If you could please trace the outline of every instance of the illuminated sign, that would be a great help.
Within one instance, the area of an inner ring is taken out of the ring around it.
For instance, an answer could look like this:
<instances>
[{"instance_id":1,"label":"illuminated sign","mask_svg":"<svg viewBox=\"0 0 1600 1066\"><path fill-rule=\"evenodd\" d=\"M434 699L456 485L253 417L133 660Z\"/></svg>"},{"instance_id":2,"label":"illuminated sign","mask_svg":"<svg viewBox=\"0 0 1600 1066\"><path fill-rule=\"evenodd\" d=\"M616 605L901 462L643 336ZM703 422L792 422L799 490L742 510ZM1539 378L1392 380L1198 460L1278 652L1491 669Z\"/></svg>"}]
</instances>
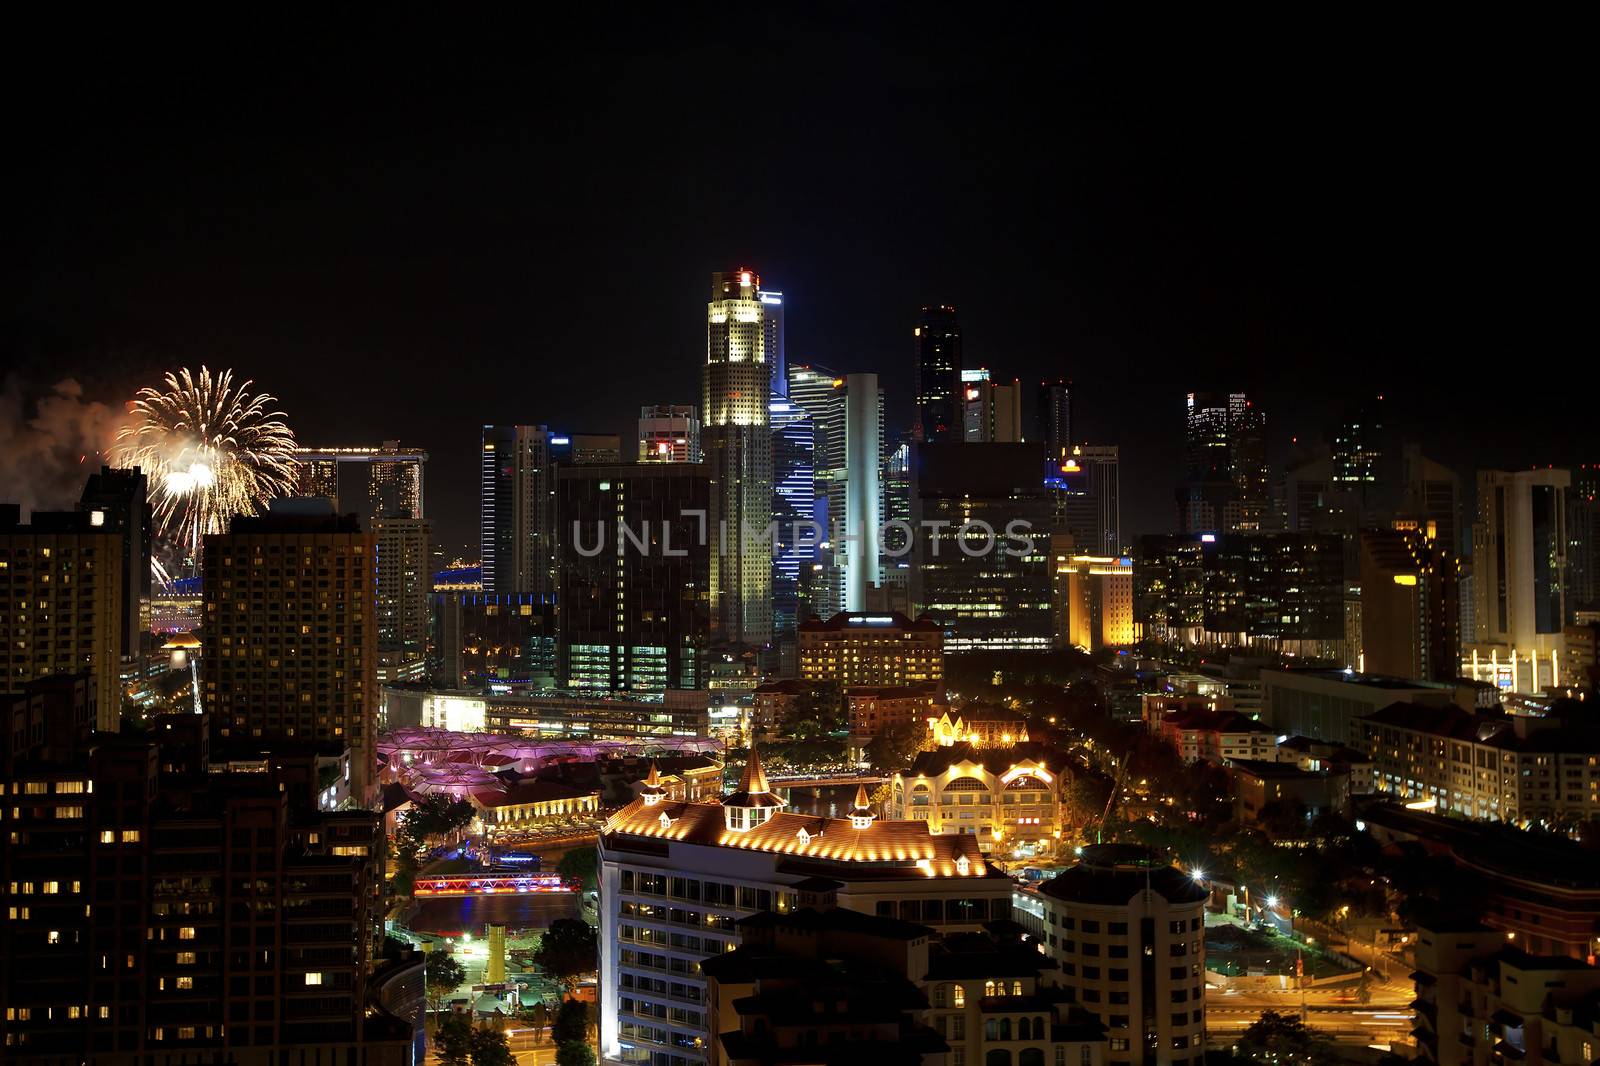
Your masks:
<instances>
[{"instance_id":1,"label":"illuminated sign","mask_svg":"<svg viewBox=\"0 0 1600 1066\"><path fill-rule=\"evenodd\" d=\"M1214 543L1216 540L1216 535L1213 533L1206 533L1201 535L1200 540L1204 543Z\"/></svg>"},{"instance_id":2,"label":"illuminated sign","mask_svg":"<svg viewBox=\"0 0 1600 1066\"><path fill-rule=\"evenodd\" d=\"M1393 581L1396 585L1409 586L1414 586L1418 583L1416 575L1404 574L1394 574Z\"/></svg>"},{"instance_id":3,"label":"illuminated sign","mask_svg":"<svg viewBox=\"0 0 1600 1066\"><path fill-rule=\"evenodd\" d=\"M554 445L570 445L570 438L566 436L550 437L550 443Z\"/></svg>"},{"instance_id":4,"label":"illuminated sign","mask_svg":"<svg viewBox=\"0 0 1600 1066\"><path fill-rule=\"evenodd\" d=\"M848 618L848 624L881 625L888 625L893 624L894 620L892 616L860 616Z\"/></svg>"}]
</instances>

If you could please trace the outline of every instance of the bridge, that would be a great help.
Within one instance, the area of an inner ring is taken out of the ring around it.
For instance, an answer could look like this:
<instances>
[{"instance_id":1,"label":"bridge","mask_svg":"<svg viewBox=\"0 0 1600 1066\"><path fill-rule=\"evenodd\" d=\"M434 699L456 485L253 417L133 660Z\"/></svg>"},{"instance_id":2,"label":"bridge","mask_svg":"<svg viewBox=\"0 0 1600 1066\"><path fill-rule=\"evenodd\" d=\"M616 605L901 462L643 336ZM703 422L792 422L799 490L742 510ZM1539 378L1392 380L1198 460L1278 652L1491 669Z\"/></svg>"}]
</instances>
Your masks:
<instances>
[{"instance_id":1,"label":"bridge","mask_svg":"<svg viewBox=\"0 0 1600 1066\"><path fill-rule=\"evenodd\" d=\"M768 776L770 787L782 789L804 789L834 787L851 787L863 785L870 790L891 780L886 776L855 775L841 776L783 777Z\"/></svg>"},{"instance_id":2,"label":"bridge","mask_svg":"<svg viewBox=\"0 0 1600 1066\"><path fill-rule=\"evenodd\" d=\"M413 897L442 897L503 894L570 893L577 891L575 887L566 883L557 873L534 874L431 875L421 875L416 878L413 890Z\"/></svg>"}]
</instances>

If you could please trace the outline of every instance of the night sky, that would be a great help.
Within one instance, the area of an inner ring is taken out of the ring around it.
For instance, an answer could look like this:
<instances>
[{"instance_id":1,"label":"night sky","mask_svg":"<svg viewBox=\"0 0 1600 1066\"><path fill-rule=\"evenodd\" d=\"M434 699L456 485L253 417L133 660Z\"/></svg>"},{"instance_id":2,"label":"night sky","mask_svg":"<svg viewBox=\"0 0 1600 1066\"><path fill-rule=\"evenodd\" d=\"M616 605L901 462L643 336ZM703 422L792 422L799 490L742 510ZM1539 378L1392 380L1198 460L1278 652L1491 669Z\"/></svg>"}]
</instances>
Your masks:
<instances>
[{"instance_id":1,"label":"night sky","mask_svg":"<svg viewBox=\"0 0 1600 1066\"><path fill-rule=\"evenodd\" d=\"M1280 456L1291 433L1314 436L1342 397L1384 391L1436 457L1464 467L1592 460L1592 266L1572 262L1593 247L1592 123L1576 29L1555 24L1461 24L1461 9L1325 8L1326 22L1269 8L1231 20L1144 10L1139 18L975 4L960 18L927 5L801 15L798 5L665 6L645 16L607 5L588 23L404 20L372 8L363 21L295 23L175 23L11 25L1 79L7 153L0 357L26 390L75 376L91 397L116 403L169 366L231 365L277 395L306 444L353 444L398 437L431 450L429 513L452 549L474 534L478 427L499 420L631 433L641 403L698 402L709 272L747 263L786 295L789 359L884 374L895 429L911 420L912 324L920 304L946 301L960 308L968 361L1007 377L1071 376L1086 436L1123 447L1124 530L1132 534L1170 526L1184 390L1226 386L1257 392Z\"/></svg>"}]
</instances>

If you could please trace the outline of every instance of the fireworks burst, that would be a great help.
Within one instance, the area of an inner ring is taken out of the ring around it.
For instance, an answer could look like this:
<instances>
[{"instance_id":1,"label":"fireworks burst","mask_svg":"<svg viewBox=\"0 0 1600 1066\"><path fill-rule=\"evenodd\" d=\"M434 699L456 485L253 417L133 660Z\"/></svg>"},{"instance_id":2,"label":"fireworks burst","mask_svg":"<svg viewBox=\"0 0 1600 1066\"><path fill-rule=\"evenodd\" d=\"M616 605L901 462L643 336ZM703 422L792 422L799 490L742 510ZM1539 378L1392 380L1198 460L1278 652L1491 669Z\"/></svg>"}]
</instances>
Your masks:
<instances>
[{"instance_id":1,"label":"fireworks burst","mask_svg":"<svg viewBox=\"0 0 1600 1066\"><path fill-rule=\"evenodd\" d=\"M214 375L203 365L197 377L187 369L165 375L165 389L143 388L130 406L131 421L119 430L113 456L118 466L140 466L146 473L154 495L154 516L163 535L192 557L197 556L202 536L225 531L233 515L253 515L265 500L291 492L295 480L294 437L281 412L271 409L277 398L264 393L250 395L251 380L234 385L231 369Z\"/></svg>"}]
</instances>

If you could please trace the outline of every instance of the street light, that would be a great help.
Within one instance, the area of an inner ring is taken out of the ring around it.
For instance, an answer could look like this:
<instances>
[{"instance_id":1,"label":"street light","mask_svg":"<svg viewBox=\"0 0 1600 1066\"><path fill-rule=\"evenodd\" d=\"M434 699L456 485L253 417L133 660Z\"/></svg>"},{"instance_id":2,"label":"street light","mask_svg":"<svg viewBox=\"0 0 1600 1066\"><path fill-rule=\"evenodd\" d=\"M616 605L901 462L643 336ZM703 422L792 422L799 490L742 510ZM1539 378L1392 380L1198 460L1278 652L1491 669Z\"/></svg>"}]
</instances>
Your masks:
<instances>
[{"instance_id":1,"label":"street light","mask_svg":"<svg viewBox=\"0 0 1600 1066\"><path fill-rule=\"evenodd\" d=\"M1276 909L1279 903L1278 897L1274 895L1269 895L1265 897L1264 901L1268 909Z\"/></svg>"}]
</instances>

